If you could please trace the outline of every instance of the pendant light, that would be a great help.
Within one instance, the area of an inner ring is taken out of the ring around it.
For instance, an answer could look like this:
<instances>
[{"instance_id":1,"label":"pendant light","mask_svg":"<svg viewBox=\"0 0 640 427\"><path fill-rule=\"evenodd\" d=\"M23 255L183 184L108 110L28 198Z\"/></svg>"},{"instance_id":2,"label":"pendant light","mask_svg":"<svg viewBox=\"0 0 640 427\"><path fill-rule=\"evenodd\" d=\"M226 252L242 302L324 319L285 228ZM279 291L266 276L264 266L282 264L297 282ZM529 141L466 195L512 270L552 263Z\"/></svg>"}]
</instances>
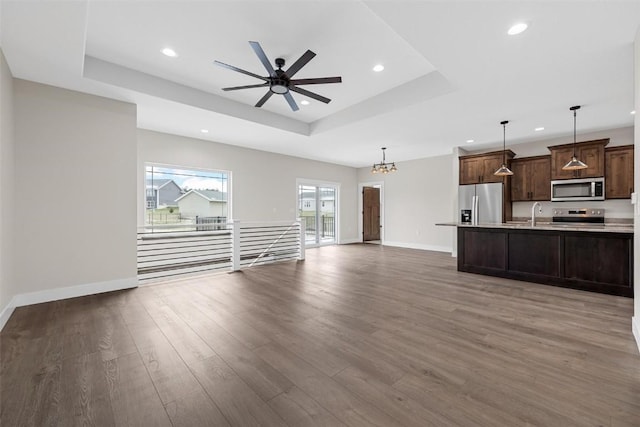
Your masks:
<instances>
[{"instance_id":1,"label":"pendant light","mask_svg":"<svg viewBox=\"0 0 640 427\"><path fill-rule=\"evenodd\" d=\"M563 170L579 170L589 168L586 164L576 158L576 111L582 107L578 106L572 106L569 111L573 111L574 122L573 143L573 154L571 160L567 164L562 167Z\"/></svg>"},{"instance_id":2,"label":"pendant light","mask_svg":"<svg viewBox=\"0 0 640 427\"><path fill-rule=\"evenodd\" d=\"M390 172L396 172L397 168L395 162L391 163L387 163L386 160L385 153L386 147L381 147L383 156L381 163L375 163L372 168L371 171L372 174L381 173L386 174Z\"/></svg>"},{"instance_id":3,"label":"pendant light","mask_svg":"<svg viewBox=\"0 0 640 427\"><path fill-rule=\"evenodd\" d=\"M514 174L506 165L506 124L509 122L505 120L499 123L503 126L503 160L502 164L500 168L494 172L494 175L499 176L510 176Z\"/></svg>"}]
</instances>

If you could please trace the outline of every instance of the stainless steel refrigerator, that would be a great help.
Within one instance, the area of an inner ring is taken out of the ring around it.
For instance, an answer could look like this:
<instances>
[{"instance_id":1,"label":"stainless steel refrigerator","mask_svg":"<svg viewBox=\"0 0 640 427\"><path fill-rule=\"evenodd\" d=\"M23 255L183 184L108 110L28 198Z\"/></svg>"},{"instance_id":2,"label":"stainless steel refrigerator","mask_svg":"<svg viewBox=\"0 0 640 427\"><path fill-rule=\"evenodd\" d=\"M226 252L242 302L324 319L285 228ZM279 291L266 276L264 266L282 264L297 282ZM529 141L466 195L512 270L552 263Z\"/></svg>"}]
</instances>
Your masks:
<instances>
[{"instance_id":1,"label":"stainless steel refrigerator","mask_svg":"<svg viewBox=\"0 0 640 427\"><path fill-rule=\"evenodd\" d=\"M503 183L488 183L484 184L460 185L458 193L459 199L460 221L476 225L482 223L501 223L503 211Z\"/></svg>"}]
</instances>

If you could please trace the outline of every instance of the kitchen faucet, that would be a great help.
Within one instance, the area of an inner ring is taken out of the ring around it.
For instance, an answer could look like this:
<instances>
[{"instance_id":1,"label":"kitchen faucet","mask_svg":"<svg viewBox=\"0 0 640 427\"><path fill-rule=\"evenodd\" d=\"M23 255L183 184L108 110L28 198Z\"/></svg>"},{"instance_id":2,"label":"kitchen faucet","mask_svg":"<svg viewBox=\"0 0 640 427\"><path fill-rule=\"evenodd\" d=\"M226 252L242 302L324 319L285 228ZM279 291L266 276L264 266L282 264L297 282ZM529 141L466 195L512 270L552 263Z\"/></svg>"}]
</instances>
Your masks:
<instances>
[{"instance_id":1,"label":"kitchen faucet","mask_svg":"<svg viewBox=\"0 0 640 427\"><path fill-rule=\"evenodd\" d=\"M538 213L542 213L542 207L540 203L541 202L536 202L532 205L531 214L531 225L533 228L536 224L536 214L535 209L537 205L539 207L538 212Z\"/></svg>"}]
</instances>

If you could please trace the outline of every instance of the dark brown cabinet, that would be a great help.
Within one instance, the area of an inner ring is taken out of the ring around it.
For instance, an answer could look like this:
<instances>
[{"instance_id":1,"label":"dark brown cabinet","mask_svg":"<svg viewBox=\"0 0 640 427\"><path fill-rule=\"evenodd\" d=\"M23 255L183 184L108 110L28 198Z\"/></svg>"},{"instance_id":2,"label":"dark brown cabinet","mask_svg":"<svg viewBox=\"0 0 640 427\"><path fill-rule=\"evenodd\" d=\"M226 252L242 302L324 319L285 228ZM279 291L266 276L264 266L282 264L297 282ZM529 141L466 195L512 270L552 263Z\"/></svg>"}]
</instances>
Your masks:
<instances>
[{"instance_id":1,"label":"dark brown cabinet","mask_svg":"<svg viewBox=\"0 0 640 427\"><path fill-rule=\"evenodd\" d=\"M568 144L548 147L551 152L551 180L579 178L600 177L604 177L605 173L605 147L609 142L609 138L606 139L596 140L577 143L575 149L576 157L587 165L587 169L571 171L563 170L562 167L571 160L574 150L573 144Z\"/></svg>"},{"instance_id":2,"label":"dark brown cabinet","mask_svg":"<svg viewBox=\"0 0 640 427\"><path fill-rule=\"evenodd\" d=\"M550 200L551 193L550 189L551 173L551 156L536 156L512 160L511 169L514 174L511 178L511 201L546 201Z\"/></svg>"},{"instance_id":3,"label":"dark brown cabinet","mask_svg":"<svg viewBox=\"0 0 640 427\"><path fill-rule=\"evenodd\" d=\"M503 177L494 175L494 173L501 165L503 161L503 151L464 156L459 157L459 185L499 182L503 182ZM506 162L509 167L511 160L515 155L511 150L507 150L505 154Z\"/></svg>"},{"instance_id":4,"label":"dark brown cabinet","mask_svg":"<svg viewBox=\"0 0 640 427\"><path fill-rule=\"evenodd\" d=\"M625 146L612 147L605 150L605 197L608 199L621 199L630 198L634 190L634 145Z\"/></svg>"},{"instance_id":5,"label":"dark brown cabinet","mask_svg":"<svg viewBox=\"0 0 640 427\"><path fill-rule=\"evenodd\" d=\"M461 226L458 230L458 271L495 276L622 296L633 297L633 233L576 231L506 228L489 228Z\"/></svg>"}]
</instances>

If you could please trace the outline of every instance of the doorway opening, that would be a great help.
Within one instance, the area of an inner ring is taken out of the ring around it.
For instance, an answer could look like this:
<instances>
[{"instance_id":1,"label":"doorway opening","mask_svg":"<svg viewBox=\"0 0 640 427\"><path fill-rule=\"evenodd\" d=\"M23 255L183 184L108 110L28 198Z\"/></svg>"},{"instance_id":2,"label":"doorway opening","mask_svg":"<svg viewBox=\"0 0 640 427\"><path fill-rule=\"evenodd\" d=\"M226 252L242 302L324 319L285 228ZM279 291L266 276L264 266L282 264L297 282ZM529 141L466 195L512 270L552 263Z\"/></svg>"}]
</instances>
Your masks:
<instances>
[{"instance_id":1,"label":"doorway opening","mask_svg":"<svg viewBox=\"0 0 640 427\"><path fill-rule=\"evenodd\" d=\"M382 223L381 222L381 185L373 185L371 186L363 186L362 191L362 234L364 243L381 244L382 239L381 234Z\"/></svg>"},{"instance_id":2,"label":"doorway opening","mask_svg":"<svg viewBox=\"0 0 640 427\"><path fill-rule=\"evenodd\" d=\"M298 184L298 216L304 221L305 227L305 246L311 246L327 245L337 243L337 214L338 186L322 185Z\"/></svg>"}]
</instances>

